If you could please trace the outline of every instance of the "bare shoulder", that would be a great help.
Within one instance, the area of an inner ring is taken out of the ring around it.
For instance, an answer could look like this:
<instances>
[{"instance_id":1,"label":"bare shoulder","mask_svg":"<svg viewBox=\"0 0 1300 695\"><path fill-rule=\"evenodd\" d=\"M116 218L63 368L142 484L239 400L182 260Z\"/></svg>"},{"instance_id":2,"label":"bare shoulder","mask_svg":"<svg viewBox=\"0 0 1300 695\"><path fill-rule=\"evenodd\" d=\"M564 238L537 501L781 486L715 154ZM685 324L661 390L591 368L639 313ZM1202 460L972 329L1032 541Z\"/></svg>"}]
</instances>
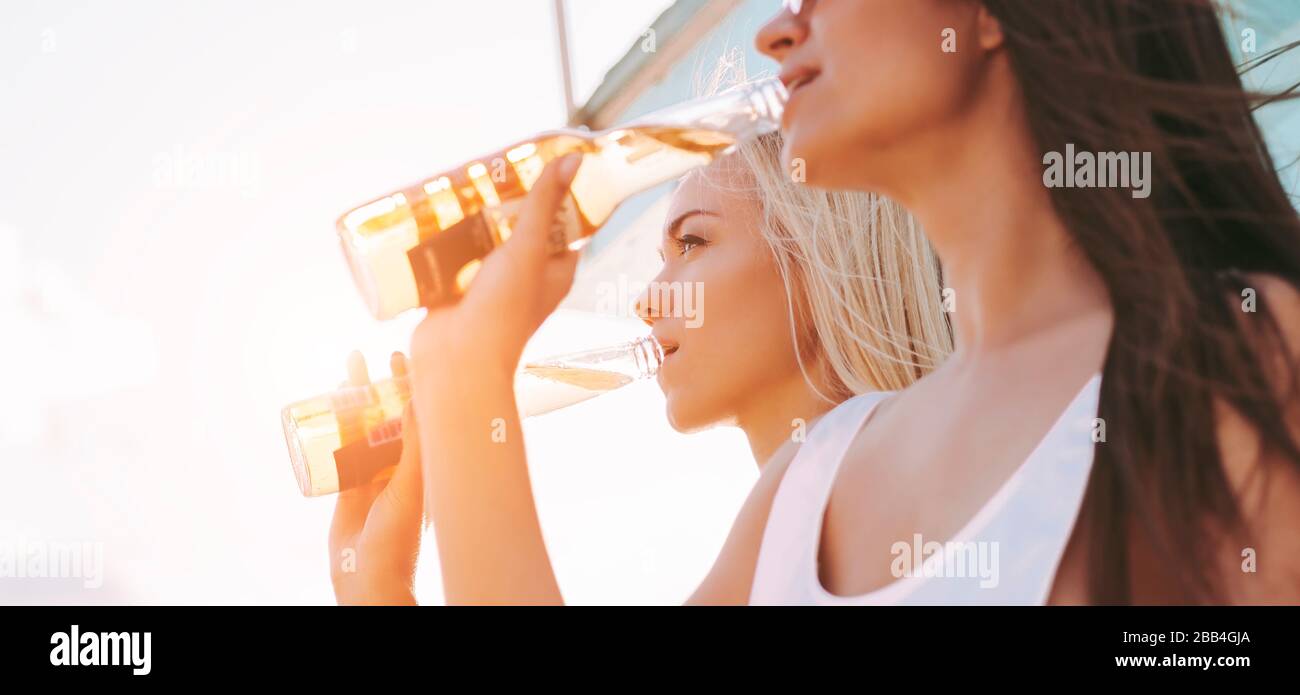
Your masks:
<instances>
[{"instance_id":1,"label":"bare shoulder","mask_svg":"<svg viewBox=\"0 0 1300 695\"><path fill-rule=\"evenodd\" d=\"M759 552L773 500L787 469L798 451L800 444L788 440L763 466L759 476L737 516L720 553L709 573L690 598L687 604L700 605L743 605L748 603Z\"/></svg>"},{"instance_id":2,"label":"bare shoulder","mask_svg":"<svg viewBox=\"0 0 1300 695\"><path fill-rule=\"evenodd\" d=\"M1226 545L1221 573L1228 600L1245 603L1294 603L1300 600L1300 535L1295 532L1300 526L1300 464L1264 447L1261 435L1241 413L1221 399L1215 403L1216 431L1224 473L1238 502L1246 527L1242 535ZM1284 278L1266 274L1250 274L1240 296L1229 298L1241 303L1243 331L1260 350L1265 374L1276 387L1282 406L1282 418L1293 441L1300 443L1300 398L1287 380L1293 379L1300 364L1300 291ZM1272 325L1254 322L1255 317L1268 315L1278 330L1276 341Z\"/></svg>"},{"instance_id":3,"label":"bare shoulder","mask_svg":"<svg viewBox=\"0 0 1300 695\"><path fill-rule=\"evenodd\" d=\"M1293 359L1300 354L1300 290L1286 279L1276 275L1261 273L1252 273L1244 276L1247 285L1240 289L1240 296L1230 298L1240 304L1243 318L1249 319L1264 315L1259 309L1265 309L1279 327L1286 349L1285 357ZM1252 338L1264 337L1259 333L1262 326L1252 329L1252 321L1246 320L1242 323Z\"/></svg>"}]
</instances>

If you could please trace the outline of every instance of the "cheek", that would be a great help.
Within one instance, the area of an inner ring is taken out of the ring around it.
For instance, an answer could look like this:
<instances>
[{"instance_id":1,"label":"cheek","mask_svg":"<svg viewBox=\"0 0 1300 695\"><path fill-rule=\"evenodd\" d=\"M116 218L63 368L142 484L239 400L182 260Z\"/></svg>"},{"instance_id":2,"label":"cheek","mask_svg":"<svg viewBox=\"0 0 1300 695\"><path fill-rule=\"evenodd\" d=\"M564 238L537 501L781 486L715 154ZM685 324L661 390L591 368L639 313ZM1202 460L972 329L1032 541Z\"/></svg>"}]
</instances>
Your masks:
<instances>
[{"instance_id":1,"label":"cheek","mask_svg":"<svg viewBox=\"0 0 1300 695\"><path fill-rule=\"evenodd\" d=\"M962 54L964 34L958 34L958 53L943 52L945 18L935 13L883 8L874 19L861 19L862 10L853 11L852 21L840 21L830 16L816 27L822 74L796 102L796 112L788 134L787 158L801 157L807 164L807 183L830 188L857 188L875 162L886 168L896 166L882 157L957 112L968 88L971 48Z\"/></svg>"},{"instance_id":2,"label":"cheek","mask_svg":"<svg viewBox=\"0 0 1300 695\"><path fill-rule=\"evenodd\" d=\"M715 384L738 397L762 383L797 369L783 284L775 267L754 260L767 257L768 249L749 249L742 263L727 275L729 281L706 284L703 303L705 320L694 337L696 343L704 346L704 352L719 365L724 365Z\"/></svg>"},{"instance_id":3,"label":"cheek","mask_svg":"<svg viewBox=\"0 0 1300 695\"><path fill-rule=\"evenodd\" d=\"M727 421L744 401L760 393L766 383L786 378L798 370L787 317L783 286L775 267L754 261L769 253L765 245L759 248L734 249L736 253L712 258L707 272L702 268L698 276L703 287L699 327L683 329L683 358L673 370L671 387L666 392L670 420L675 428L688 431Z\"/></svg>"},{"instance_id":4,"label":"cheek","mask_svg":"<svg viewBox=\"0 0 1300 695\"><path fill-rule=\"evenodd\" d=\"M798 367L789 307L787 303L784 285L777 270L773 268L768 272L762 274L762 280L746 305L747 314L747 325L751 326L747 336L751 362L758 378L773 380L782 379L798 371Z\"/></svg>"}]
</instances>

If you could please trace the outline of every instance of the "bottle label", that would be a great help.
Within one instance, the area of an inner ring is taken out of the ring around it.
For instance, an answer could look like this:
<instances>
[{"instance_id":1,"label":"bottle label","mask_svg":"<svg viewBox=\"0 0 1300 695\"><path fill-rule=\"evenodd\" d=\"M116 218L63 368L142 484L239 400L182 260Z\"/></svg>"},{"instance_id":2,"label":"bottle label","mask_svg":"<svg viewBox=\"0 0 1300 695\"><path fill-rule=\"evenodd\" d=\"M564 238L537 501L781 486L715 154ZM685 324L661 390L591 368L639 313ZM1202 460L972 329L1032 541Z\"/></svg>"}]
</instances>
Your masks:
<instances>
[{"instance_id":1,"label":"bottle label","mask_svg":"<svg viewBox=\"0 0 1300 695\"><path fill-rule=\"evenodd\" d=\"M372 447L377 446L402 439L402 419L399 417L389 419L370 428L367 434L367 443Z\"/></svg>"},{"instance_id":2,"label":"bottle label","mask_svg":"<svg viewBox=\"0 0 1300 695\"><path fill-rule=\"evenodd\" d=\"M429 238L409 250L407 255L416 284L421 306L431 308L453 303L462 295L462 288L458 278L466 266L483 258L500 243L508 238L522 208L523 199L515 199L470 216L443 230L434 232ZM553 254L567 251L584 233L583 219L573 196L570 192L563 199L548 233L548 247Z\"/></svg>"},{"instance_id":3,"label":"bottle label","mask_svg":"<svg viewBox=\"0 0 1300 695\"><path fill-rule=\"evenodd\" d=\"M373 447L365 440L355 441L334 451L334 457L338 480L338 489L342 491L370 483L384 471L396 465L400 459L403 441L399 438Z\"/></svg>"},{"instance_id":4,"label":"bottle label","mask_svg":"<svg viewBox=\"0 0 1300 695\"><path fill-rule=\"evenodd\" d=\"M416 284L421 306L432 308L455 302L461 294L455 280L463 268L472 262L484 258L497 244L490 223L483 212L467 217L454 225L434 233L426 240L409 250L407 254Z\"/></svg>"}]
</instances>

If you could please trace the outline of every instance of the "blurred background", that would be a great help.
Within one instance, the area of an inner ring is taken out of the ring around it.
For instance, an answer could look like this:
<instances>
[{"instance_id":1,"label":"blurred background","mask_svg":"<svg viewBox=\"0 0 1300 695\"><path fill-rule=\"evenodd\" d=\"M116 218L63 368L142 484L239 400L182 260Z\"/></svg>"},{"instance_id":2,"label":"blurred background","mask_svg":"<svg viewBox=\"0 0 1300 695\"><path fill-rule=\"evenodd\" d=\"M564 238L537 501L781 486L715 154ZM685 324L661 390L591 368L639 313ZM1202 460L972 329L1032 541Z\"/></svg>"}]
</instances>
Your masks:
<instances>
[{"instance_id":1,"label":"blurred background","mask_svg":"<svg viewBox=\"0 0 1300 695\"><path fill-rule=\"evenodd\" d=\"M294 484L278 417L282 405L333 388L344 376L344 357L359 347L379 379L391 351L405 348L420 312L381 324L370 318L352 285L332 228L338 215L355 204L538 131L567 124L600 128L698 94L721 59L743 64L751 77L776 71L750 47L757 27L779 9L779 0L482 0L474 2L65 2L6 2L0 13L0 349L5 397L0 404L0 603L331 603L325 540L334 498L303 499ZM681 436L666 426L659 389L650 381L526 422L530 462L544 531L565 597L572 603L675 603L685 599L707 570L758 471L741 434L728 429ZM534 354L613 343L646 330L626 311L600 311L603 291L647 280L657 271L656 249L670 184L628 200L587 250L573 294L528 350ZM1226 29L1242 61L1300 36L1300 4L1294 0L1243 1ZM1259 114L1281 166L1300 157L1300 108L1283 104ZM34 576L24 555L74 546L94 565L68 576ZM436 554L430 533L416 583L421 603L442 601ZM1299 71L1292 65L1266 65L1250 77L1260 87ZM1291 191L1300 190L1300 172L1292 165L1283 172Z\"/></svg>"}]
</instances>

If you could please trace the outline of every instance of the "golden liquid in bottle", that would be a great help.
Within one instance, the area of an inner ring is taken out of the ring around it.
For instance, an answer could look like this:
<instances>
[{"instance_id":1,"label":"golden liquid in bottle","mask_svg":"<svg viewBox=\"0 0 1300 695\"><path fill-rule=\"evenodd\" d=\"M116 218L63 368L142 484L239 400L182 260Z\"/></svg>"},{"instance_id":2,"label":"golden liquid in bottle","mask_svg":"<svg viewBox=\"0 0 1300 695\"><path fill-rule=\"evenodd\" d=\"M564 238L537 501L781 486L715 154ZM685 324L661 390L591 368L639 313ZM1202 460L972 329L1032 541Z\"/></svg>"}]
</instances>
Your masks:
<instances>
[{"instance_id":1,"label":"golden liquid in bottle","mask_svg":"<svg viewBox=\"0 0 1300 695\"><path fill-rule=\"evenodd\" d=\"M527 365L522 371L516 383L517 397L522 412L527 416L543 414L581 402L631 383L634 379L628 375L617 372L567 366Z\"/></svg>"},{"instance_id":2,"label":"golden liquid in bottle","mask_svg":"<svg viewBox=\"0 0 1300 695\"><path fill-rule=\"evenodd\" d=\"M305 497L336 493L346 481L356 479L357 475L341 469L334 453L344 446L363 441L374 447L401 440L402 412L411 395L407 379L388 379L360 387L349 387L290 405L282 411L283 425L296 478ZM526 365L517 376L515 386L517 399L523 416L540 415L584 401L633 382L633 377L618 372L558 365ZM386 468L364 474L365 482L390 477L397 461L394 457Z\"/></svg>"},{"instance_id":3,"label":"golden liquid in bottle","mask_svg":"<svg viewBox=\"0 0 1300 695\"><path fill-rule=\"evenodd\" d=\"M363 441L373 447L400 440L403 409L410 396L409 383L406 379L387 379L364 386L349 387L292 404L282 410L282 421L296 477L303 495L312 496L332 493L340 490L340 482L349 478L348 471L339 471L334 453L346 445ZM392 473L387 469L371 479L381 479Z\"/></svg>"},{"instance_id":4,"label":"golden liquid in bottle","mask_svg":"<svg viewBox=\"0 0 1300 695\"><path fill-rule=\"evenodd\" d=\"M408 253L441 231L484 212L491 228L488 249L505 241L511 233L523 199L548 162L575 151L585 155L570 187L574 205L558 239L559 244L575 250L602 225L625 198L708 163L737 142L728 133L680 127L638 126L590 134L577 131L556 131L478 160L355 209L344 216L339 223L341 242L358 285L377 318L388 318L422 304L421 287ZM475 258L448 272L440 298L453 298L464 292L478 268Z\"/></svg>"}]
</instances>

